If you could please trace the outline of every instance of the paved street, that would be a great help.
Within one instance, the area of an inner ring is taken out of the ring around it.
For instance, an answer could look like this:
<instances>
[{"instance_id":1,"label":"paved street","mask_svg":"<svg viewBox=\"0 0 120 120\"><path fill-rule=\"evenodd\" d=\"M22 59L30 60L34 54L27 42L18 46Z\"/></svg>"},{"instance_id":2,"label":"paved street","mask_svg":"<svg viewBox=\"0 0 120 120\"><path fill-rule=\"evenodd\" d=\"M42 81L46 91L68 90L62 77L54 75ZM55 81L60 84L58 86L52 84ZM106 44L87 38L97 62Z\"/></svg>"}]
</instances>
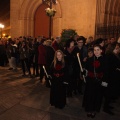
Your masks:
<instances>
[{"instance_id":1,"label":"paved street","mask_svg":"<svg viewBox=\"0 0 120 120\"><path fill-rule=\"evenodd\" d=\"M7 67L0 67L0 120L90 120L93 118L88 118L85 113L83 108L81 107L82 103L82 95L77 95L72 97L74 98L67 98L67 105L63 110L52 107L49 104L49 88L45 88L47 87L42 83L39 82L39 78L31 78L33 79L26 77L24 78L20 76L22 74L21 69L17 69L19 70L15 72L7 70L9 68ZM102 108L100 113L95 116L94 120L120 120L120 100L119 100L115 103L112 104L115 106L114 111L115 115L113 116L111 116L103 112L102 110Z\"/></svg>"}]
</instances>

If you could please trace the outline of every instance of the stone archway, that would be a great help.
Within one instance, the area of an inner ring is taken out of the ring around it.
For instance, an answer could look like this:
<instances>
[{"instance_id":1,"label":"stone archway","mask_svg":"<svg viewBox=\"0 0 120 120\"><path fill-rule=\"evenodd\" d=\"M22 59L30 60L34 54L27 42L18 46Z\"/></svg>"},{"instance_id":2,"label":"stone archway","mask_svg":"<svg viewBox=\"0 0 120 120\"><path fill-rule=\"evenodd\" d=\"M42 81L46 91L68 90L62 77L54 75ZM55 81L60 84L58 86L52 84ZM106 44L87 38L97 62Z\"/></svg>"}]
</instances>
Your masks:
<instances>
[{"instance_id":1,"label":"stone archway","mask_svg":"<svg viewBox=\"0 0 120 120\"><path fill-rule=\"evenodd\" d=\"M38 6L42 5L42 0L33 0L31 1L27 0L23 0L23 2L21 4L19 14L20 26L21 30L20 28L20 34L23 35L27 36L28 35L34 36L34 24L35 26L34 21L35 23L34 19L34 16L36 12L36 10L40 7ZM53 20L53 23L55 19L55 24L60 24L59 22L61 21L57 20L62 17L61 7L59 2L58 0L58 4L54 6L57 11L56 15ZM54 31L56 31L55 28Z\"/></svg>"}]
</instances>

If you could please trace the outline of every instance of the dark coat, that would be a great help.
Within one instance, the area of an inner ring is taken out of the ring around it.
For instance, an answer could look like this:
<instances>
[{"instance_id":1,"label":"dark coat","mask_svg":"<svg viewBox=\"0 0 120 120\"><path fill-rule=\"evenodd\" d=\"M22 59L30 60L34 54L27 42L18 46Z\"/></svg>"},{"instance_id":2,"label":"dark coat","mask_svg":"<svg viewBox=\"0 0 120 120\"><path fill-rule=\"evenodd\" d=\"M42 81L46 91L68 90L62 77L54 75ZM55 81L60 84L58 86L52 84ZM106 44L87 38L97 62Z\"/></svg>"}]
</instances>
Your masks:
<instances>
[{"instance_id":1,"label":"dark coat","mask_svg":"<svg viewBox=\"0 0 120 120\"><path fill-rule=\"evenodd\" d=\"M106 78L108 82L108 93L106 94L108 94L112 97L117 97L120 92L119 93L120 89L120 71L117 69L120 69L120 56L118 56L113 53L109 54L106 54L106 67L107 65L106 70Z\"/></svg>"},{"instance_id":2,"label":"dark coat","mask_svg":"<svg viewBox=\"0 0 120 120\"><path fill-rule=\"evenodd\" d=\"M4 45L0 45L0 66L4 66L4 63L6 59L6 53L5 46Z\"/></svg>"},{"instance_id":3,"label":"dark coat","mask_svg":"<svg viewBox=\"0 0 120 120\"><path fill-rule=\"evenodd\" d=\"M63 82L66 81L66 71L65 67L62 67L61 62L57 62L56 66L55 68L53 64L52 63L51 69L51 73L52 79L51 83L52 83L50 91L50 104L53 106L60 108L64 108L66 104L66 87Z\"/></svg>"},{"instance_id":4,"label":"dark coat","mask_svg":"<svg viewBox=\"0 0 120 120\"><path fill-rule=\"evenodd\" d=\"M46 50L46 46L42 44L40 46L39 44L38 51L38 64L41 65L46 65L46 57L47 53Z\"/></svg>"},{"instance_id":5,"label":"dark coat","mask_svg":"<svg viewBox=\"0 0 120 120\"><path fill-rule=\"evenodd\" d=\"M0 56L4 56L6 53L5 46L4 45L0 45Z\"/></svg>"},{"instance_id":6,"label":"dark coat","mask_svg":"<svg viewBox=\"0 0 120 120\"><path fill-rule=\"evenodd\" d=\"M29 57L29 49L26 47L23 48L22 46L19 50L20 56L21 61L22 60L30 58Z\"/></svg>"},{"instance_id":7,"label":"dark coat","mask_svg":"<svg viewBox=\"0 0 120 120\"><path fill-rule=\"evenodd\" d=\"M11 51L12 45L8 44L6 50L7 57L8 59L11 58Z\"/></svg>"},{"instance_id":8,"label":"dark coat","mask_svg":"<svg viewBox=\"0 0 120 120\"><path fill-rule=\"evenodd\" d=\"M52 63L54 58L55 50L50 46L46 46L46 53L47 51L46 60L47 66L50 67Z\"/></svg>"},{"instance_id":9,"label":"dark coat","mask_svg":"<svg viewBox=\"0 0 120 120\"><path fill-rule=\"evenodd\" d=\"M59 48L59 44L55 41L53 41L52 46L56 52Z\"/></svg>"},{"instance_id":10,"label":"dark coat","mask_svg":"<svg viewBox=\"0 0 120 120\"><path fill-rule=\"evenodd\" d=\"M40 44L41 43L37 42L33 45L33 49L34 55L33 62L38 64L38 56L39 52L38 54L38 48Z\"/></svg>"},{"instance_id":11,"label":"dark coat","mask_svg":"<svg viewBox=\"0 0 120 120\"><path fill-rule=\"evenodd\" d=\"M65 68L67 69L68 79L73 79L74 75L75 64L76 54L75 47L70 53L67 49L67 47L64 51L66 64L67 67Z\"/></svg>"},{"instance_id":12,"label":"dark coat","mask_svg":"<svg viewBox=\"0 0 120 120\"><path fill-rule=\"evenodd\" d=\"M75 50L78 54L79 53L81 60L82 64L83 63L83 59L88 56L88 50L86 46L83 46L80 50L77 45L75 48Z\"/></svg>"},{"instance_id":13,"label":"dark coat","mask_svg":"<svg viewBox=\"0 0 120 120\"><path fill-rule=\"evenodd\" d=\"M16 58L18 53L18 51L17 46L12 45L11 48L11 57L12 57Z\"/></svg>"},{"instance_id":14,"label":"dark coat","mask_svg":"<svg viewBox=\"0 0 120 120\"><path fill-rule=\"evenodd\" d=\"M82 60L88 56L88 50L86 46L83 46L80 50L77 45L75 48L76 53L75 60L75 67L76 79L80 78L80 71L81 73L80 67L77 56L77 53L79 53L79 57L81 62L82 67L84 68L85 64L86 63Z\"/></svg>"}]
</instances>

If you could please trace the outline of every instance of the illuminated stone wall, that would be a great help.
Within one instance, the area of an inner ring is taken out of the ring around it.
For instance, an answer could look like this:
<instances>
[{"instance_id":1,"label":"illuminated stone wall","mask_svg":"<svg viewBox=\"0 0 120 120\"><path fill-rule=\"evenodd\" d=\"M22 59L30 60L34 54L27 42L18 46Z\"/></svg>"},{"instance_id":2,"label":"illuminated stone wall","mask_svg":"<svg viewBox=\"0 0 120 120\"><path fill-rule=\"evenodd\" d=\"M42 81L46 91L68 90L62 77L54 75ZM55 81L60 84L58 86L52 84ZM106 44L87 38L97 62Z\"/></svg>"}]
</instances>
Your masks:
<instances>
[{"instance_id":1,"label":"illuminated stone wall","mask_svg":"<svg viewBox=\"0 0 120 120\"><path fill-rule=\"evenodd\" d=\"M70 28L71 29L75 29L79 35L83 35L83 36L87 37L91 35L94 36L95 31L96 13L96 0L58 0L58 4L53 6L57 11L56 15L53 19L53 37L60 36L62 29L66 29ZM34 36L34 15L37 8L42 4L42 0L11 0L11 9L10 13L11 19L10 18L11 30L11 36L13 37L17 37L23 35L27 36L29 35Z\"/></svg>"}]
</instances>

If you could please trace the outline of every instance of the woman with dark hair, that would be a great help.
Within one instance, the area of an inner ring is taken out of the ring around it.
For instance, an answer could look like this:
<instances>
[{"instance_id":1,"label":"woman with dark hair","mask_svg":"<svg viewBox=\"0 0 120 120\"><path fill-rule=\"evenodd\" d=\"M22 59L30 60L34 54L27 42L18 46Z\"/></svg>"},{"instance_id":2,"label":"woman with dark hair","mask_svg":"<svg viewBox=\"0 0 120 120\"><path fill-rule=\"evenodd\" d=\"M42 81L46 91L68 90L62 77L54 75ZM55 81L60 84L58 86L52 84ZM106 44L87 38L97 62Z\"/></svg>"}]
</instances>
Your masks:
<instances>
[{"instance_id":1,"label":"woman with dark hair","mask_svg":"<svg viewBox=\"0 0 120 120\"><path fill-rule=\"evenodd\" d=\"M55 106L57 108L63 109L65 107L66 103L66 88L65 84L66 78L66 69L65 65L66 66L64 58L64 55L62 51L61 50L57 50L55 53L54 59L50 70L50 74L52 78L51 82L52 84L51 83L50 96L50 102L51 106Z\"/></svg>"},{"instance_id":2,"label":"woman with dark hair","mask_svg":"<svg viewBox=\"0 0 120 120\"><path fill-rule=\"evenodd\" d=\"M104 56L105 52L105 40L101 38L98 38L95 42L94 44L97 44L101 46L102 48L102 53Z\"/></svg>"}]
</instances>

